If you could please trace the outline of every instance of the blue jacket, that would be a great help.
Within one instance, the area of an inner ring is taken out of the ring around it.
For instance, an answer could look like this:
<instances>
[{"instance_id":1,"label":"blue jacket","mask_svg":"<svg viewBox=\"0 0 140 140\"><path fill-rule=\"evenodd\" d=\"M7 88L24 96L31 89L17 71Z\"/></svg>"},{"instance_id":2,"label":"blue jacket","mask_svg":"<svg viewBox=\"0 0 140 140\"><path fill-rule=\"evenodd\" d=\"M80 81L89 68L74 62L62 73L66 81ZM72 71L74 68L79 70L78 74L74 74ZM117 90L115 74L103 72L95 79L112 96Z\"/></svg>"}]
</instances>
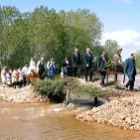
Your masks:
<instances>
[{"instance_id":1,"label":"blue jacket","mask_svg":"<svg viewBox=\"0 0 140 140\"><path fill-rule=\"evenodd\" d=\"M126 58L125 64L124 71L128 76L129 77L135 76L136 74L136 67L135 60L134 60L130 58L128 58L127 60Z\"/></svg>"}]
</instances>

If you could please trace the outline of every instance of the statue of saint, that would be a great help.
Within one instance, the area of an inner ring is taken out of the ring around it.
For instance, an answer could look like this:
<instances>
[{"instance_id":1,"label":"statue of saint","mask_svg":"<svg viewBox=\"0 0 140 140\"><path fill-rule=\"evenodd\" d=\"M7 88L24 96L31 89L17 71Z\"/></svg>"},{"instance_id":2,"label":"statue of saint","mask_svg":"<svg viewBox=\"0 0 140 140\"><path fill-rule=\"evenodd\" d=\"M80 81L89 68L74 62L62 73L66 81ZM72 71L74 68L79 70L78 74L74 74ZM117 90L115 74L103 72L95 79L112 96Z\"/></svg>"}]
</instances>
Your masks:
<instances>
[{"instance_id":1,"label":"statue of saint","mask_svg":"<svg viewBox=\"0 0 140 140\"><path fill-rule=\"evenodd\" d=\"M121 64L122 62L121 51L122 53L122 48L118 48L117 51L117 52L114 56L113 61L117 64Z\"/></svg>"},{"instance_id":2,"label":"statue of saint","mask_svg":"<svg viewBox=\"0 0 140 140\"><path fill-rule=\"evenodd\" d=\"M36 66L35 61L31 58L29 66L29 71L28 69L27 75L32 73L36 73L37 69Z\"/></svg>"}]
</instances>

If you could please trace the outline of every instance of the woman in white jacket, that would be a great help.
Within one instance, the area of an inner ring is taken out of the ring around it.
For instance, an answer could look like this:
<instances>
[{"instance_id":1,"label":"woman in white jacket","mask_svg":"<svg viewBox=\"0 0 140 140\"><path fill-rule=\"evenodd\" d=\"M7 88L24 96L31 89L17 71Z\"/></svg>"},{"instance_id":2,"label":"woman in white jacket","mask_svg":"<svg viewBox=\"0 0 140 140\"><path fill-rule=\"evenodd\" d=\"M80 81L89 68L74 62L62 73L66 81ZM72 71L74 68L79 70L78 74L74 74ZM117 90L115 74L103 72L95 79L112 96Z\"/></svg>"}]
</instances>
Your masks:
<instances>
[{"instance_id":1,"label":"woman in white jacket","mask_svg":"<svg viewBox=\"0 0 140 140\"><path fill-rule=\"evenodd\" d=\"M7 67L4 66L4 67L1 72L1 78L3 86L4 88L5 86L7 81L6 80L6 73Z\"/></svg>"}]
</instances>

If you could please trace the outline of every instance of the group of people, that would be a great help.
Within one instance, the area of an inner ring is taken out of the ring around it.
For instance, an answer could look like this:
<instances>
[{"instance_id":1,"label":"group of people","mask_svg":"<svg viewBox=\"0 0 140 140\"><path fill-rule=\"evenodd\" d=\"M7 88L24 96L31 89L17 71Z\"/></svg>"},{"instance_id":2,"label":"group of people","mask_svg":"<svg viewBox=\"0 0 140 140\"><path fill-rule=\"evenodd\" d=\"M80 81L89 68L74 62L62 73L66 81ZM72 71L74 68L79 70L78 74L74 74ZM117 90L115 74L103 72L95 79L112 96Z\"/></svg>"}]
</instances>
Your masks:
<instances>
[{"instance_id":1,"label":"group of people","mask_svg":"<svg viewBox=\"0 0 140 140\"><path fill-rule=\"evenodd\" d=\"M135 55L136 54L132 53L129 58L125 60L124 66L123 66L122 61L121 53L122 49L120 48L114 56L114 60L113 60L115 64L121 64L123 67L123 70L124 76L127 75L129 80L128 81L124 86L125 89L131 91L135 90L134 89L134 85L135 79L136 73L137 75L136 68ZM101 86L105 86L105 82L103 81L105 81L106 71L106 63L107 63L105 55L106 53L105 54L104 50L99 58L98 63L98 71L100 72L101 78Z\"/></svg>"},{"instance_id":2,"label":"group of people","mask_svg":"<svg viewBox=\"0 0 140 140\"><path fill-rule=\"evenodd\" d=\"M13 70L13 71L7 67L5 65L1 72L1 79L4 87L6 85L11 86L15 88L18 86L20 89L23 85L24 87L28 82L27 77L27 73L28 69L26 64L23 68L18 68Z\"/></svg>"},{"instance_id":3,"label":"group of people","mask_svg":"<svg viewBox=\"0 0 140 140\"><path fill-rule=\"evenodd\" d=\"M54 59L55 58L52 58L46 63L43 57L37 62L37 69L40 79L42 80L46 77L50 78L48 79L53 79L55 77L57 69L56 63Z\"/></svg>"},{"instance_id":4,"label":"group of people","mask_svg":"<svg viewBox=\"0 0 140 140\"><path fill-rule=\"evenodd\" d=\"M129 80L128 81L125 86L125 89L128 90L133 91L134 89L134 85L136 73L136 68L135 55L133 52L127 60L126 58L124 65L123 65L121 53L122 52L122 48L118 48L116 53L114 55L113 62L116 67L115 68L117 72L119 68L117 67L120 67L121 68L125 76L126 75L127 75ZM84 59L85 75L85 80L88 81L92 81L93 73L93 66L95 61L90 48L86 48L83 58ZM106 67L108 63L107 56L106 52L104 50L98 58L97 63L97 67L98 71L100 74L101 80L100 84L103 88L105 86L105 82L106 74L107 67ZM77 76L80 77L81 65L82 63L80 54L78 49L76 48L74 51L74 52L71 57L72 59L73 76ZM70 63L68 57L66 57L62 64L63 68L62 70L63 70L64 75L67 74L69 74Z\"/></svg>"},{"instance_id":5,"label":"group of people","mask_svg":"<svg viewBox=\"0 0 140 140\"><path fill-rule=\"evenodd\" d=\"M54 59L52 58L47 62L46 63L43 57L37 62L37 66L32 58L29 65L29 68L26 64L23 68L19 68L12 71L6 67L3 68L1 72L1 77L3 85L7 84L10 85L14 86L19 85L19 87L24 86L29 83L28 82L28 75L32 73L33 74L38 74L39 78L42 80L46 77L53 79L55 76L57 71L57 67ZM61 73L61 77L69 76L80 77L81 73L82 59L79 51L76 47L74 51L71 56L71 57L66 56L62 62ZM135 54L131 54L130 58L128 58L125 62L124 69L124 73L128 75L129 80L127 84L125 85L125 89L128 89L132 91L134 89L134 85L136 73ZM93 73L93 66L95 61L90 48L86 48L85 52L83 56L85 71L85 80L88 81L92 81ZM100 84L101 86L105 86L106 71L107 60L105 51L104 50L98 58L97 64L97 68L100 74L101 80ZM121 64L122 66L122 59L121 54L122 50L123 49L119 48L114 56L113 61L116 64Z\"/></svg>"},{"instance_id":6,"label":"group of people","mask_svg":"<svg viewBox=\"0 0 140 140\"><path fill-rule=\"evenodd\" d=\"M34 60L32 58L31 60L28 67L27 63L24 67L20 68L22 67L12 70L5 66L3 68L1 71L1 80L4 87L7 85L15 88L18 86L20 89L23 86L25 86L30 83L30 78L36 77L40 76L38 77L42 80L46 77L50 78L51 79L55 76L56 72L56 66L55 62L53 58L49 59L51 60L46 63L48 64L45 64L44 58L42 58L38 61L37 65L36 65Z\"/></svg>"},{"instance_id":7,"label":"group of people","mask_svg":"<svg viewBox=\"0 0 140 140\"><path fill-rule=\"evenodd\" d=\"M79 50L76 48L71 56L71 57L66 56L64 60L62 61L62 65L61 76L69 76L80 77L81 75L82 60ZM91 52L90 48L86 48L86 50L83 57L84 57L83 60L84 58L85 72L85 77L86 81L92 81L93 72L93 68L94 58Z\"/></svg>"}]
</instances>

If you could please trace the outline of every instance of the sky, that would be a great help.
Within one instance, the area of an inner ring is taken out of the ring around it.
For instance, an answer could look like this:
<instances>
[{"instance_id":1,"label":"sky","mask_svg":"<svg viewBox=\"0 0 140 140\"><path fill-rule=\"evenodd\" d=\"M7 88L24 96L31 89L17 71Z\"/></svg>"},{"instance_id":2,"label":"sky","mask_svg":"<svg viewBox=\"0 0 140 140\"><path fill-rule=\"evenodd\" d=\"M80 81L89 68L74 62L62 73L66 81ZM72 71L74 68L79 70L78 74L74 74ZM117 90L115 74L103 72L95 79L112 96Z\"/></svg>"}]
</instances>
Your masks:
<instances>
[{"instance_id":1,"label":"sky","mask_svg":"<svg viewBox=\"0 0 140 140\"><path fill-rule=\"evenodd\" d=\"M136 53L134 52L140 51L140 0L0 0L0 5L5 6L7 5L11 6L15 6L22 12L34 11L32 10L35 8L41 6L41 5L46 6L49 8L53 8L57 11L64 10L66 11L80 9L89 9L97 15L100 19L104 25L101 41L103 45L104 43L107 39L112 39L117 41L118 43L123 49L122 55L124 56L123 59L126 59L132 53Z\"/></svg>"}]
</instances>

